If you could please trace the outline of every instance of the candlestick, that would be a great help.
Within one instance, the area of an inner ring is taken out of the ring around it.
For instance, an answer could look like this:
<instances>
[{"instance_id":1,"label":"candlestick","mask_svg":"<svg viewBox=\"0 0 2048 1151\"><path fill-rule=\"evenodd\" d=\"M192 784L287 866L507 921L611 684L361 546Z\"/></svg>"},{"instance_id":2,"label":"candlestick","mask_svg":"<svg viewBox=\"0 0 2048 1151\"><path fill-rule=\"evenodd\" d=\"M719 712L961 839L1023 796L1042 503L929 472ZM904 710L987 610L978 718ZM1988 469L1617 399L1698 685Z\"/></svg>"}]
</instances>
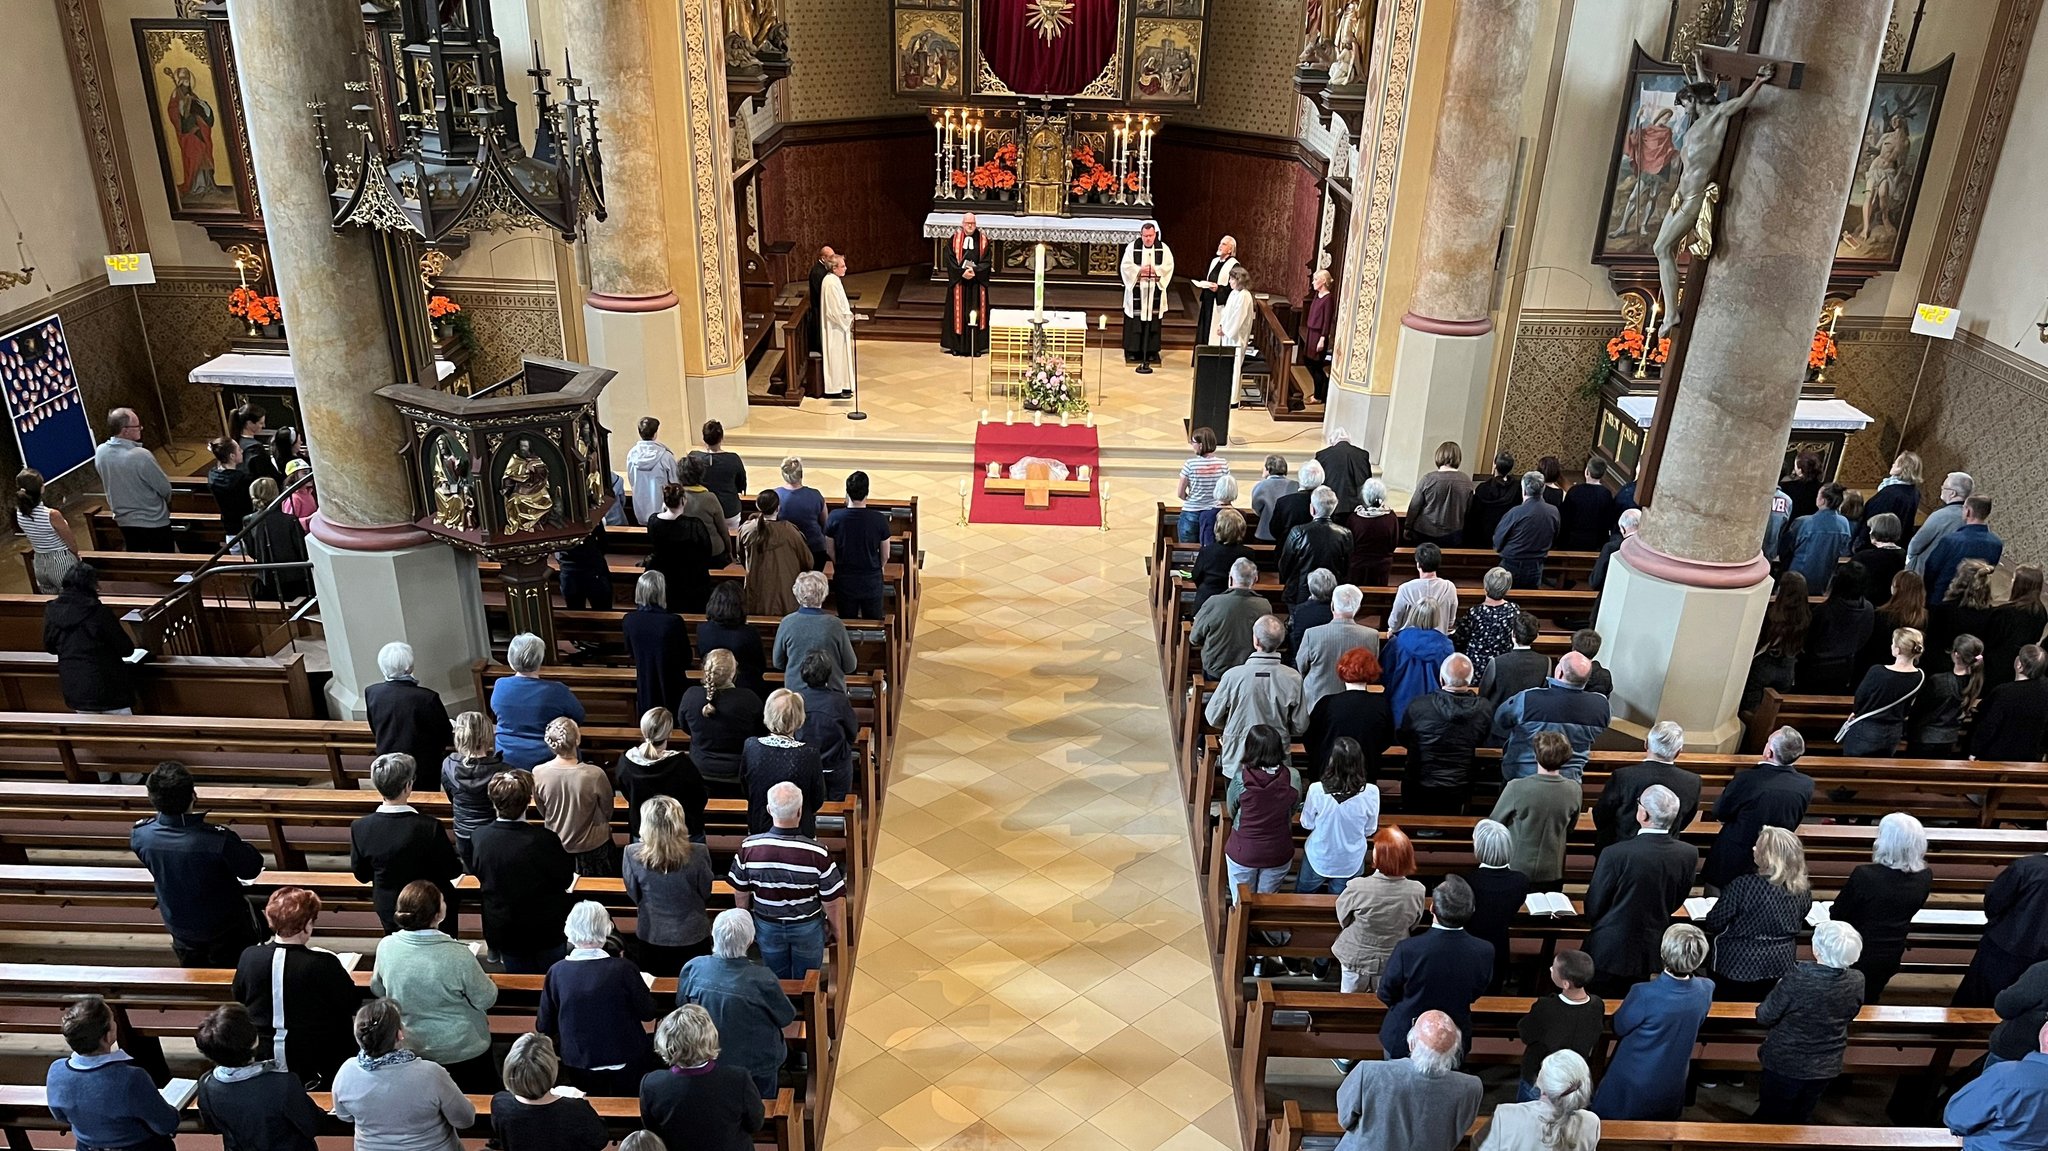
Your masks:
<instances>
[{"instance_id":1,"label":"candlestick","mask_svg":"<svg viewBox=\"0 0 2048 1151\"><path fill-rule=\"evenodd\" d=\"M1004 422L1006 427L1014 425L1014 409L1006 409Z\"/></svg>"},{"instance_id":2,"label":"candlestick","mask_svg":"<svg viewBox=\"0 0 2048 1151\"><path fill-rule=\"evenodd\" d=\"M247 287L246 268L244 261L238 257L234 261L242 287Z\"/></svg>"},{"instance_id":3,"label":"candlestick","mask_svg":"<svg viewBox=\"0 0 2048 1151\"><path fill-rule=\"evenodd\" d=\"M1839 304L1832 309L1829 323L1828 332L1829 336L1833 337L1836 331L1836 327L1843 309Z\"/></svg>"},{"instance_id":4,"label":"candlestick","mask_svg":"<svg viewBox=\"0 0 2048 1151\"><path fill-rule=\"evenodd\" d=\"M1042 241L1036 244L1035 255L1034 292L1034 321L1044 321L1044 280L1046 268L1046 246Z\"/></svg>"},{"instance_id":5,"label":"candlestick","mask_svg":"<svg viewBox=\"0 0 2048 1151\"><path fill-rule=\"evenodd\" d=\"M1642 334L1644 338L1646 357L1652 330L1661 312L1661 301L1653 300L1642 329Z\"/></svg>"},{"instance_id":6,"label":"candlestick","mask_svg":"<svg viewBox=\"0 0 2048 1151\"><path fill-rule=\"evenodd\" d=\"M1059 418L1060 428L1066 428L1069 426L1069 413L1062 411Z\"/></svg>"},{"instance_id":7,"label":"candlestick","mask_svg":"<svg viewBox=\"0 0 2048 1151\"><path fill-rule=\"evenodd\" d=\"M979 415L979 421L981 425L987 425L989 418L989 410L986 408L981 408Z\"/></svg>"},{"instance_id":8,"label":"candlestick","mask_svg":"<svg viewBox=\"0 0 2048 1151\"><path fill-rule=\"evenodd\" d=\"M962 478L959 483L959 490L962 495L968 494L970 487L969 479Z\"/></svg>"}]
</instances>

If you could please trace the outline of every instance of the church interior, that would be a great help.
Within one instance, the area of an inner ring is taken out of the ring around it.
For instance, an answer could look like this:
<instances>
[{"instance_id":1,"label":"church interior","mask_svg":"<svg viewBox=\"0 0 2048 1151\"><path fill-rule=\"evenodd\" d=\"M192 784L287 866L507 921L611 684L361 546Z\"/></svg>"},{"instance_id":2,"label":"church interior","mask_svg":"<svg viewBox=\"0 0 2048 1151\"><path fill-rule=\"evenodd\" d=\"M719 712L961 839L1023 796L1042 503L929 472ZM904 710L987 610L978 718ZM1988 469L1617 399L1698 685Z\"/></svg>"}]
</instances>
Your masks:
<instances>
[{"instance_id":1,"label":"church interior","mask_svg":"<svg viewBox=\"0 0 2048 1151\"><path fill-rule=\"evenodd\" d=\"M2040 475L2048 413L2048 34L2034 0L8 0L18 96L0 167L0 464L16 481L0 583L0 1127L9 1148L929 1151L1591 1151L1592 1147L2005 1149L2048 1146L2048 508Z\"/></svg>"}]
</instances>

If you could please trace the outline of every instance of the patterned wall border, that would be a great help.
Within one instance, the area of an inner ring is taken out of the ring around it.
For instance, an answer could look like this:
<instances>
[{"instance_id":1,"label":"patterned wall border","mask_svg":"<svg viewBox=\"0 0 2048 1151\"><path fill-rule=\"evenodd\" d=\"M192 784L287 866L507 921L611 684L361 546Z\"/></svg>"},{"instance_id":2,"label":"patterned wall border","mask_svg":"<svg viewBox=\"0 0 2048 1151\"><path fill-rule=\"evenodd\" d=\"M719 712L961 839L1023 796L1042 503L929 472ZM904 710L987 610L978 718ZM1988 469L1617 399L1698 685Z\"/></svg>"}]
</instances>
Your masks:
<instances>
[{"instance_id":1,"label":"patterned wall border","mask_svg":"<svg viewBox=\"0 0 2048 1151\"><path fill-rule=\"evenodd\" d=\"M707 0L688 0L683 4L685 88L693 205L697 220L697 237L706 375L730 371L733 366L736 267L727 237L737 233L730 225L730 170L727 149L719 145L717 134L725 116L713 109L714 84L723 89L724 62L722 42L708 33Z\"/></svg>"},{"instance_id":2,"label":"patterned wall border","mask_svg":"<svg viewBox=\"0 0 2048 1151\"><path fill-rule=\"evenodd\" d=\"M2005 0L1994 25L1989 55L1996 57L1981 77L1970 117L1974 128L1960 180L1952 179L1943 209L1941 253L1924 274L1919 298L1945 305L1957 303L1976 241L1982 213L2007 132L2012 107L2035 30L2041 5L2039 0Z\"/></svg>"},{"instance_id":3,"label":"patterned wall border","mask_svg":"<svg viewBox=\"0 0 2048 1151\"><path fill-rule=\"evenodd\" d=\"M125 252L146 250L147 244L144 222L135 200L135 185L118 107L110 86L109 59L98 0L54 0L67 50L66 54L98 189L96 200L111 250Z\"/></svg>"},{"instance_id":4,"label":"patterned wall border","mask_svg":"<svg viewBox=\"0 0 2048 1151\"><path fill-rule=\"evenodd\" d=\"M1383 8L1383 20L1375 39L1373 88L1376 102L1369 177L1362 207L1354 206L1353 242L1348 245L1349 287L1342 304L1349 312L1349 334L1333 373L1343 389L1364 392L1370 390L1373 340L1377 329L1387 261L1393 199L1408 108L1420 0L1400 0Z\"/></svg>"}]
</instances>

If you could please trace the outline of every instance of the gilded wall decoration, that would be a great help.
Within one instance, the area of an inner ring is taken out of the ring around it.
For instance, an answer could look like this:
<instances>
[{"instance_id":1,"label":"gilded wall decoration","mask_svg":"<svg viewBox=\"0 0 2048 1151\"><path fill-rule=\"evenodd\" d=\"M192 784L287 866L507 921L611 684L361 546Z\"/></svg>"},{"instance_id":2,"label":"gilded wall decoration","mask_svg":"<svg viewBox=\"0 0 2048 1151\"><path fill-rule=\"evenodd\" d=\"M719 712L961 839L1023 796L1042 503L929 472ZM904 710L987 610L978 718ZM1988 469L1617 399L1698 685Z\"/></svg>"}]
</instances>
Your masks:
<instances>
[{"instance_id":1,"label":"gilded wall decoration","mask_svg":"<svg viewBox=\"0 0 2048 1151\"><path fill-rule=\"evenodd\" d=\"M120 252L147 250L148 244L143 221L134 200L135 188L117 101L109 89L108 58L97 0L59 0L59 18L97 186L97 198L110 250Z\"/></svg>"},{"instance_id":2,"label":"gilded wall decoration","mask_svg":"<svg viewBox=\"0 0 2048 1151\"><path fill-rule=\"evenodd\" d=\"M2040 9L2040 0L2011 0L2002 11L2006 18L1992 48L1992 56L1978 84L1983 113L1965 146L1959 172L1951 178L1950 190L1944 207L1940 247L1923 280L1920 299L1952 307L1957 302L2006 133Z\"/></svg>"},{"instance_id":3,"label":"gilded wall decoration","mask_svg":"<svg viewBox=\"0 0 2048 1151\"><path fill-rule=\"evenodd\" d=\"M708 0L685 0L682 6L684 21L684 65L687 75L685 89L689 107L686 116L694 210L696 215L699 280L703 310L704 371L708 374L729 371L733 365L734 330L731 307L736 274L735 255L724 240L727 230L722 226L721 193L730 197L729 173L716 135L724 113L712 107L713 72L723 72L720 46L710 34L705 8Z\"/></svg>"},{"instance_id":4,"label":"gilded wall decoration","mask_svg":"<svg viewBox=\"0 0 2048 1151\"><path fill-rule=\"evenodd\" d=\"M1369 160L1362 146L1360 162L1368 169L1363 196L1354 196L1354 242L1347 246L1350 287L1343 306L1349 309L1350 329L1348 338L1342 341L1332 375L1345 387L1365 391L1370 386L1372 351L1384 286L1393 200L1409 98L1419 0L1398 0L1381 8L1383 22L1375 36L1372 69L1375 106L1369 126L1371 145Z\"/></svg>"}]
</instances>

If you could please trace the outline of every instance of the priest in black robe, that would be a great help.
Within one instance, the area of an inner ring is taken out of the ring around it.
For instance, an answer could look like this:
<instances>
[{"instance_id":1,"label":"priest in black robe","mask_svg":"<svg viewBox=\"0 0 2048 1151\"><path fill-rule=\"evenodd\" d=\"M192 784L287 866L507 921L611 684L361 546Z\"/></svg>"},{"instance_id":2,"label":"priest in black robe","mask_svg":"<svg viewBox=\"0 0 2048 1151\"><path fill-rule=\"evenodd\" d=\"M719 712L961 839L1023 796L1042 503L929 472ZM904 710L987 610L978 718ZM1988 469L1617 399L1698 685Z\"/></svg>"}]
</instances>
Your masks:
<instances>
[{"instance_id":1,"label":"priest in black robe","mask_svg":"<svg viewBox=\"0 0 2048 1151\"><path fill-rule=\"evenodd\" d=\"M1140 236L1126 245L1119 265L1124 286L1123 315L1123 346L1125 363L1137 365L1138 373L1149 373L1152 365L1160 362L1161 327L1167 301L1167 289L1173 275L1174 263L1172 252L1160 238L1157 223L1148 220L1141 228Z\"/></svg>"},{"instance_id":2,"label":"priest in black robe","mask_svg":"<svg viewBox=\"0 0 2048 1151\"><path fill-rule=\"evenodd\" d=\"M1197 347L1223 343L1217 328L1217 318L1229 298L1231 273L1238 265L1235 255L1237 243L1233 236L1222 236L1204 279L1194 281L1192 285L1198 289L1198 305L1196 339Z\"/></svg>"},{"instance_id":3,"label":"priest in black robe","mask_svg":"<svg viewBox=\"0 0 2048 1151\"><path fill-rule=\"evenodd\" d=\"M808 349L814 352L822 350L822 288L825 278L830 275L835 256L833 248L827 245L820 248L817 261L810 270L808 280L810 305L805 318Z\"/></svg>"},{"instance_id":4,"label":"priest in black robe","mask_svg":"<svg viewBox=\"0 0 2048 1151\"><path fill-rule=\"evenodd\" d=\"M975 214L964 213L960 225L944 247L942 255L948 280L942 320L941 345L948 353L957 356L979 356L989 350L988 286L990 263L986 236L979 232Z\"/></svg>"}]
</instances>

